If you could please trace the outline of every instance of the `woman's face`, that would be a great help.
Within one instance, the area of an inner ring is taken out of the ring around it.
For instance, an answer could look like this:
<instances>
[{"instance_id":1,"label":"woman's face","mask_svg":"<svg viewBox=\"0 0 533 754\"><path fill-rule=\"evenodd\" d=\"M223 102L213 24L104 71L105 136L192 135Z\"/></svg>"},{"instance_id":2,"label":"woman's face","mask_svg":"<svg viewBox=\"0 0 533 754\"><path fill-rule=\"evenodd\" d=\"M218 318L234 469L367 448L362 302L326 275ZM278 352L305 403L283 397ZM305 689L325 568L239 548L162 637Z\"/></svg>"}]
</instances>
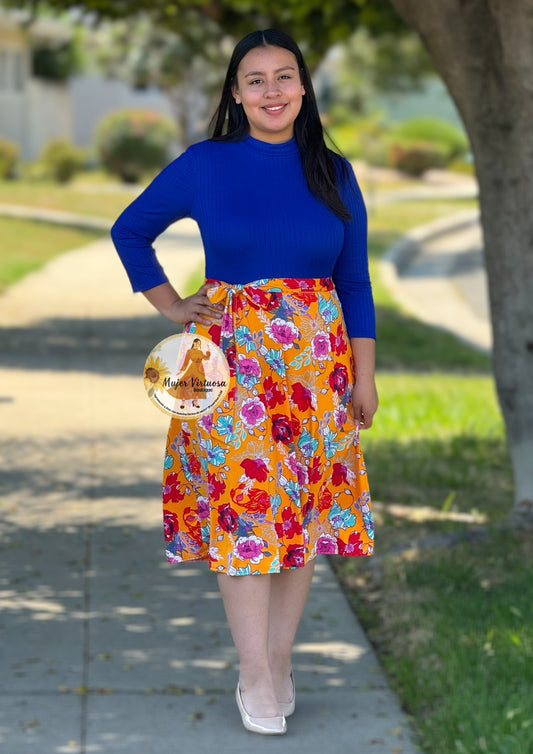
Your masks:
<instances>
[{"instance_id":1,"label":"woman's face","mask_svg":"<svg viewBox=\"0 0 533 754\"><path fill-rule=\"evenodd\" d=\"M294 131L294 123L300 111L305 90L302 84L296 58L290 50L276 46L252 48L243 58L237 72L237 81L232 93L237 104L242 104L250 126L250 135L256 139L271 143L281 143L292 138Z\"/></svg>"}]
</instances>

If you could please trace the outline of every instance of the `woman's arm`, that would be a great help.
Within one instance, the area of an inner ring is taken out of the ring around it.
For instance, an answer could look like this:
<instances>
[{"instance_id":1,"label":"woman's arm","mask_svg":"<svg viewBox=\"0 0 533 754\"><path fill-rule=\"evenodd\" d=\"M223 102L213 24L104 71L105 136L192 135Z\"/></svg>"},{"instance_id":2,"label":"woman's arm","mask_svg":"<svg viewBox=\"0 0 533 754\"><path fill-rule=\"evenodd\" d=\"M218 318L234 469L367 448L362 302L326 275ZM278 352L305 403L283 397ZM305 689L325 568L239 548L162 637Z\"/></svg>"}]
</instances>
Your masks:
<instances>
[{"instance_id":1,"label":"woman's arm","mask_svg":"<svg viewBox=\"0 0 533 754\"><path fill-rule=\"evenodd\" d=\"M352 404L356 423L363 429L367 429L372 426L373 419L378 407L378 396L375 381L375 342L373 338L353 337L350 340L355 366L355 383L352 395Z\"/></svg>"}]
</instances>

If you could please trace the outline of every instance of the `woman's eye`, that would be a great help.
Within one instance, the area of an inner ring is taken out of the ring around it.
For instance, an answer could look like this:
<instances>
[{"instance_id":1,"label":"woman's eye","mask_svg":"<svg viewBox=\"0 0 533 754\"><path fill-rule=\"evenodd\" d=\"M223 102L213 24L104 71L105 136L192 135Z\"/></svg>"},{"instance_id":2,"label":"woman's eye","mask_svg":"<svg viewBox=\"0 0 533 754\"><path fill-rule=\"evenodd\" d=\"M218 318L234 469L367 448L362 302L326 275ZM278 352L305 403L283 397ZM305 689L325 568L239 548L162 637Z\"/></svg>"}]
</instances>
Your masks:
<instances>
[{"instance_id":1,"label":"woman's eye","mask_svg":"<svg viewBox=\"0 0 533 754\"><path fill-rule=\"evenodd\" d=\"M252 86L253 85L261 83L261 81L260 79L256 79L249 82Z\"/></svg>"}]
</instances>

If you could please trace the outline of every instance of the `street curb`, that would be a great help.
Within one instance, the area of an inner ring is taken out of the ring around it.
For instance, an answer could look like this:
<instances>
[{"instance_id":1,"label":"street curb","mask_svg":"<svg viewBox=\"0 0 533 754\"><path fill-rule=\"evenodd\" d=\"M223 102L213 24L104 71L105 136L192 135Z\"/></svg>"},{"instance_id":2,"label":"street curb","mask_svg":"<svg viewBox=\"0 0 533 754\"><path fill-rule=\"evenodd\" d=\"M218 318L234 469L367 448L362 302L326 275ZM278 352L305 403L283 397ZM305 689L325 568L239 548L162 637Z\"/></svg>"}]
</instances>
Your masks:
<instances>
[{"instance_id":1,"label":"street curb","mask_svg":"<svg viewBox=\"0 0 533 754\"><path fill-rule=\"evenodd\" d=\"M480 217L479 210L463 210L447 217L438 219L414 228L388 249L380 261L380 272L385 283L395 283L398 278L420 252L420 247L425 243L447 234L462 230L478 223Z\"/></svg>"}]
</instances>

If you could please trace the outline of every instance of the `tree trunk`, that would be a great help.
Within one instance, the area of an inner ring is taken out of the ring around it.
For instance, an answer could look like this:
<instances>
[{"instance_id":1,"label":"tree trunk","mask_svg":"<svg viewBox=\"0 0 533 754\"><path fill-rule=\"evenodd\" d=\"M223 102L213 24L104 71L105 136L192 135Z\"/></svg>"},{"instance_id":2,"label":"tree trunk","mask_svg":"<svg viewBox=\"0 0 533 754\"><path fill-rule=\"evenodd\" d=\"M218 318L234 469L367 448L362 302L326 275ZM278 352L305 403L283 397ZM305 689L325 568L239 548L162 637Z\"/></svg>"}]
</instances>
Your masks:
<instances>
[{"instance_id":1,"label":"tree trunk","mask_svg":"<svg viewBox=\"0 0 533 754\"><path fill-rule=\"evenodd\" d=\"M515 486L512 524L533 529L533 0L391 0L392 4L407 23L420 34L461 115L471 142L480 189L480 202L494 341L493 361L498 395L506 426Z\"/></svg>"}]
</instances>

